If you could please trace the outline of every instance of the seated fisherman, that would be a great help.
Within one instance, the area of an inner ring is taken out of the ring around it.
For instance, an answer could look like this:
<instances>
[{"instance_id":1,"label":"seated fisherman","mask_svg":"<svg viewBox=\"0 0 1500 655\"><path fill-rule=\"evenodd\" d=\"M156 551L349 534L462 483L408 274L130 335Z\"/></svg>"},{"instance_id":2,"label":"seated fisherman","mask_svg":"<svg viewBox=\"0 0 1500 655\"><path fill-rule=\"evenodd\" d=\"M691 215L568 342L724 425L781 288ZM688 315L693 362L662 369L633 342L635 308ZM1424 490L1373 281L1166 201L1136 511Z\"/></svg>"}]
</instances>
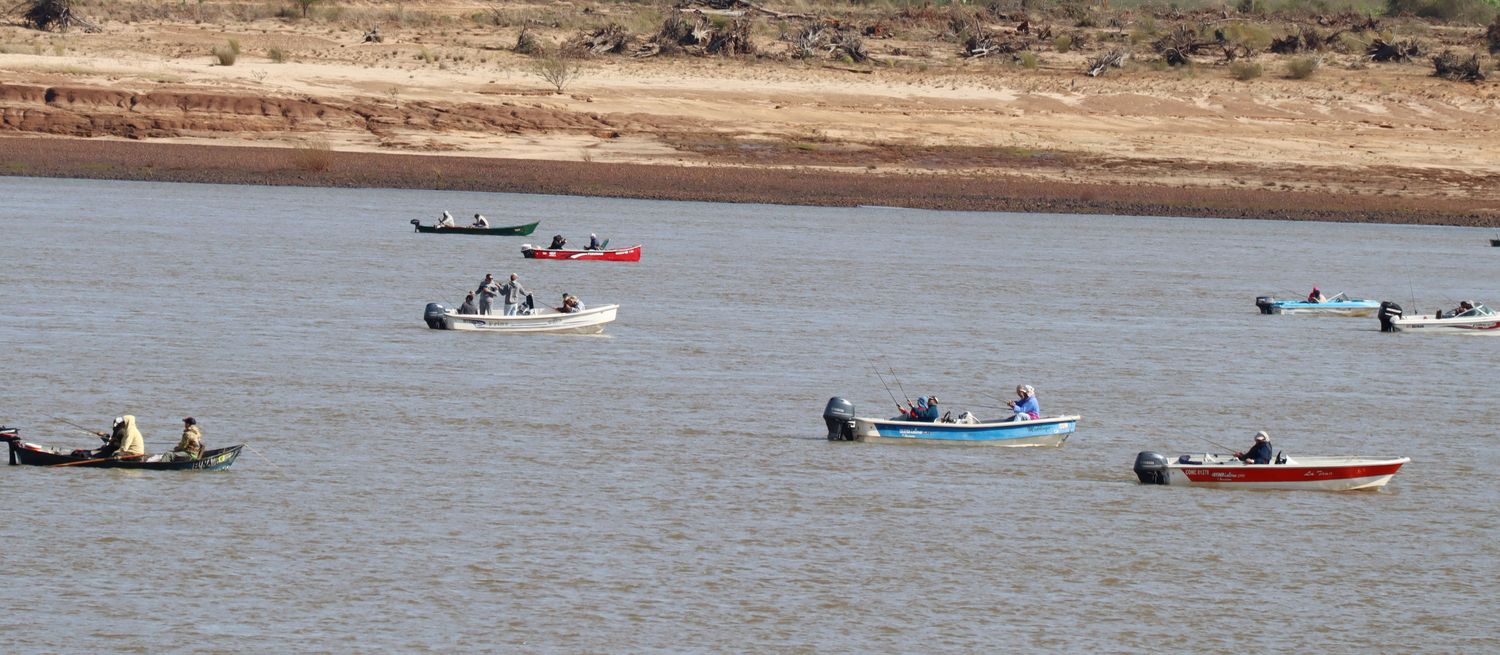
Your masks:
<instances>
[{"instance_id":1,"label":"seated fisherman","mask_svg":"<svg viewBox=\"0 0 1500 655\"><path fill-rule=\"evenodd\" d=\"M559 234L554 236L551 243L548 247L548 249L556 250L564 248L567 242L567 240L561 235Z\"/></svg>"},{"instance_id":2,"label":"seated fisherman","mask_svg":"<svg viewBox=\"0 0 1500 655\"><path fill-rule=\"evenodd\" d=\"M471 226L477 228L489 228L490 224L487 218L480 214L476 213L474 216L474 221Z\"/></svg>"},{"instance_id":3,"label":"seated fisherman","mask_svg":"<svg viewBox=\"0 0 1500 655\"><path fill-rule=\"evenodd\" d=\"M441 228L452 228L456 226L453 216L447 211L443 211L442 215L434 227Z\"/></svg>"},{"instance_id":4,"label":"seated fisherman","mask_svg":"<svg viewBox=\"0 0 1500 655\"><path fill-rule=\"evenodd\" d=\"M1261 431L1256 434L1254 444L1248 452L1244 453L1235 453L1235 457L1242 460L1247 464L1270 464L1273 456L1273 448L1268 439L1268 435L1265 431Z\"/></svg>"}]
</instances>

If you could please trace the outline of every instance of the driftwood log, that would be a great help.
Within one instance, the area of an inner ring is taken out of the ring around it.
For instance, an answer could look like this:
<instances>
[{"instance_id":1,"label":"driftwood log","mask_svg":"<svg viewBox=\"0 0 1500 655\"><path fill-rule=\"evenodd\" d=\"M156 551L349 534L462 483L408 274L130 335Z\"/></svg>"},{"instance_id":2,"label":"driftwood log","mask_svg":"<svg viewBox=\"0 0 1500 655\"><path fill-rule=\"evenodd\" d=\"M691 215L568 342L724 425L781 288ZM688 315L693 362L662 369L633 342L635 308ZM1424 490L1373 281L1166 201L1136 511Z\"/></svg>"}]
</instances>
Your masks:
<instances>
[{"instance_id":1,"label":"driftwood log","mask_svg":"<svg viewBox=\"0 0 1500 655\"><path fill-rule=\"evenodd\" d=\"M1444 50L1442 53L1432 58L1435 70L1435 76L1457 81L1479 82L1484 80L1486 76L1478 60L1478 55L1471 53L1466 59L1450 50Z\"/></svg>"},{"instance_id":2,"label":"driftwood log","mask_svg":"<svg viewBox=\"0 0 1500 655\"><path fill-rule=\"evenodd\" d=\"M1088 60L1087 65L1086 74L1091 77L1096 77L1106 72L1108 68L1112 67L1117 68L1122 68L1129 54L1126 51L1115 49L1092 58Z\"/></svg>"},{"instance_id":3,"label":"driftwood log","mask_svg":"<svg viewBox=\"0 0 1500 655\"><path fill-rule=\"evenodd\" d=\"M21 12L23 24L32 28L45 31L64 31L76 27L90 33L102 32L102 28L88 19L78 15L73 10L71 0L22 0L5 13Z\"/></svg>"},{"instance_id":4,"label":"driftwood log","mask_svg":"<svg viewBox=\"0 0 1500 655\"><path fill-rule=\"evenodd\" d=\"M1380 38L1375 38L1366 49L1366 56L1373 61L1384 62L1403 62L1422 55L1422 50L1419 44L1410 40L1388 42Z\"/></svg>"}]
</instances>

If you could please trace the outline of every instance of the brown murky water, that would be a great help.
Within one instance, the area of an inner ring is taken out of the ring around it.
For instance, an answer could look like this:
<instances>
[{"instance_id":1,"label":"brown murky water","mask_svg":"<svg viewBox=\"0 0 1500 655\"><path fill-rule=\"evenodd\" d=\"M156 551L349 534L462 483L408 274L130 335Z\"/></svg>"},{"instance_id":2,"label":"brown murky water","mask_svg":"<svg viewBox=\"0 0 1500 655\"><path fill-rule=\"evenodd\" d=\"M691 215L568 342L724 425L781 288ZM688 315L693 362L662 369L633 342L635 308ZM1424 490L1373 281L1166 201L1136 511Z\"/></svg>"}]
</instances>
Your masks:
<instances>
[{"instance_id":1,"label":"brown murky water","mask_svg":"<svg viewBox=\"0 0 1500 655\"><path fill-rule=\"evenodd\" d=\"M1252 302L1258 293L1305 293L1310 285L1429 309L1468 298L1500 304L1500 256L1482 229L713 205L484 194L201 186L0 178L0 340L6 349L1 419L35 441L83 448L92 442L49 416L105 427L115 414L137 414L152 449L170 448L184 415L200 418L210 448L245 441L255 448L226 473L168 474L20 467L0 469L7 651L70 652L687 652L1370 651L1482 652L1500 650L1496 597L1500 338L1378 333L1376 320L1258 316ZM937 393L950 408L986 410L1019 381L1036 385L1045 411L1082 413L1081 430L1060 449L963 449L826 443L820 413L829 395L847 396L869 414L891 411L869 361L899 376L896 394ZM1241 447L1261 428L1288 454L1401 454L1414 459L1383 492L1236 492L1137 486L1129 467L1137 450L1217 450L1203 439ZM425 301L454 303L486 273L518 273L541 302L570 291L589 303L619 302L621 318L602 336L513 336L428 331L419 317ZM590 233L646 248L639 265L523 261L518 246L562 233L579 243ZM415 235L405 221L447 209L508 224L543 219L530 239Z\"/></svg>"}]
</instances>

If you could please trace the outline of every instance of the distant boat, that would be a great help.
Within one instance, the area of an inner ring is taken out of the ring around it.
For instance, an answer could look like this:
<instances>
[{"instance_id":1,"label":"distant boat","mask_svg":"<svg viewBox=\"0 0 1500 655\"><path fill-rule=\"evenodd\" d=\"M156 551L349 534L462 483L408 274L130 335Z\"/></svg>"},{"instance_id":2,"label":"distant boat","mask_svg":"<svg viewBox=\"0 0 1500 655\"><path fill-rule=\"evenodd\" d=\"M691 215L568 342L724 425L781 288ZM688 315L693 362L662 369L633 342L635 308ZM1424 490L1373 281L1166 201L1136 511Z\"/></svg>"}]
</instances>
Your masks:
<instances>
[{"instance_id":1,"label":"distant boat","mask_svg":"<svg viewBox=\"0 0 1500 655\"><path fill-rule=\"evenodd\" d=\"M1026 421L996 421L972 423L926 422L855 417L853 404L843 398L835 397L830 399L824 413L829 441L891 442L1018 447L1058 447L1075 431L1080 416L1047 417Z\"/></svg>"},{"instance_id":2,"label":"distant boat","mask_svg":"<svg viewBox=\"0 0 1500 655\"><path fill-rule=\"evenodd\" d=\"M527 224L505 227L492 227L488 228L472 227L462 227L440 228L433 225L424 225L417 219L412 219L410 222L418 233L436 233L505 236L528 236L539 226L540 221Z\"/></svg>"},{"instance_id":3,"label":"distant boat","mask_svg":"<svg viewBox=\"0 0 1500 655\"><path fill-rule=\"evenodd\" d=\"M618 308L615 304L603 305L572 313L562 313L550 308L541 309L531 314L508 316L497 314L460 314L437 303L428 303L424 313L424 320L431 329L512 333L559 333L592 334L601 333L607 324L615 320Z\"/></svg>"},{"instance_id":4,"label":"distant boat","mask_svg":"<svg viewBox=\"0 0 1500 655\"><path fill-rule=\"evenodd\" d=\"M1309 302L1305 300L1278 300L1270 296L1260 296L1256 298L1256 304L1262 314L1291 314L1360 317L1372 316L1380 306L1379 302L1371 300L1349 298L1342 292L1322 302Z\"/></svg>"},{"instance_id":5,"label":"distant boat","mask_svg":"<svg viewBox=\"0 0 1500 655\"><path fill-rule=\"evenodd\" d=\"M1158 453L1146 451L1138 454L1133 469L1142 484L1178 486L1200 486L1233 489L1296 490L1317 490L1340 491L1377 488L1386 485L1399 469L1411 459L1404 457L1367 457L1313 456L1295 458L1279 456L1274 464L1248 464L1231 455L1215 454L1186 454L1172 460Z\"/></svg>"},{"instance_id":6,"label":"distant boat","mask_svg":"<svg viewBox=\"0 0 1500 655\"><path fill-rule=\"evenodd\" d=\"M53 466L71 466L91 468L115 468L145 470L220 470L229 468L238 457L243 445L204 451L199 459L187 461L150 461L150 457L137 459L95 458L91 456L73 455L74 451L47 447L22 441L19 437L17 429L0 427L0 439L9 443L10 465Z\"/></svg>"},{"instance_id":7,"label":"distant boat","mask_svg":"<svg viewBox=\"0 0 1500 655\"><path fill-rule=\"evenodd\" d=\"M1500 238L1493 238L1489 240L1492 247L1500 247Z\"/></svg>"},{"instance_id":8,"label":"distant boat","mask_svg":"<svg viewBox=\"0 0 1500 655\"><path fill-rule=\"evenodd\" d=\"M534 259L572 260L619 261L637 262L641 259L642 248L639 244L628 248L591 250L551 249L536 248L530 244L523 244L522 249L523 257Z\"/></svg>"},{"instance_id":9,"label":"distant boat","mask_svg":"<svg viewBox=\"0 0 1500 655\"><path fill-rule=\"evenodd\" d=\"M1500 314L1481 303L1475 303L1472 309L1461 312L1439 312L1433 315L1394 316L1387 322L1395 329L1387 330L1395 332L1413 330L1424 333L1443 332L1465 332L1487 334L1500 334ZM1382 321L1382 329L1386 328L1386 321Z\"/></svg>"}]
</instances>

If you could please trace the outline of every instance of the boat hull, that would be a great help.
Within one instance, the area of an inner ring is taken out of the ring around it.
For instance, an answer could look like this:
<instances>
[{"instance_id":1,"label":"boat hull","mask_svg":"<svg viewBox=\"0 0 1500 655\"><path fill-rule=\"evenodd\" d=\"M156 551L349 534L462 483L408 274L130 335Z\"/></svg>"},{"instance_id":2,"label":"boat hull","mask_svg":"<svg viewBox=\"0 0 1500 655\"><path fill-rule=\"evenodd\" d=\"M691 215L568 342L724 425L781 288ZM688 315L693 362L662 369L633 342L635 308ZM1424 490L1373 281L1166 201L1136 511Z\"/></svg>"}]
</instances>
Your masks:
<instances>
[{"instance_id":1,"label":"boat hull","mask_svg":"<svg viewBox=\"0 0 1500 655\"><path fill-rule=\"evenodd\" d=\"M1362 317L1370 317L1379 309L1379 303L1372 301L1359 301L1315 303L1288 301L1271 302L1269 314L1292 315Z\"/></svg>"},{"instance_id":2,"label":"boat hull","mask_svg":"<svg viewBox=\"0 0 1500 655\"><path fill-rule=\"evenodd\" d=\"M1063 416L1016 422L993 422L972 424L899 421L856 417L853 438L858 441L896 443L923 443L1012 447L1058 447L1075 431L1079 416Z\"/></svg>"},{"instance_id":3,"label":"boat hull","mask_svg":"<svg viewBox=\"0 0 1500 655\"><path fill-rule=\"evenodd\" d=\"M523 225L485 228L465 227L439 228L435 226L423 225L414 219L412 223L415 227L415 231L419 233L461 234L472 235L509 236L526 236L532 234L539 224L539 221Z\"/></svg>"},{"instance_id":4,"label":"boat hull","mask_svg":"<svg viewBox=\"0 0 1500 655\"><path fill-rule=\"evenodd\" d=\"M1404 331L1415 331L1427 333L1477 333L1500 334L1500 316L1481 316L1450 318L1437 318L1431 315L1419 315L1391 319L1392 325Z\"/></svg>"},{"instance_id":5,"label":"boat hull","mask_svg":"<svg viewBox=\"0 0 1500 655\"><path fill-rule=\"evenodd\" d=\"M556 250L542 249L523 246L522 253L524 258L554 260L577 261L587 260L598 261L615 261L636 262L640 260L642 245L636 245L629 248L605 250L570 250L562 249Z\"/></svg>"},{"instance_id":6,"label":"boat hull","mask_svg":"<svg viewBox=\"0 0 1500 655\"><path fill-rule=\"evenodd\" d=\"M1166 464L1163 476L1149 478L1142 474L1138 463L1137 472L1143 482L1173 486L1189 486L1232 489L1347 491L1380 488L1387 484L1410 458L1313 457L1289 458L1282 464L1246 464L1231 456L1205 454L1201 455L1184 455Z\"/></svg>"},{"instance_id":7,"label":"boat hull","mask_svg":"<svg viewBox=\"0 0 1500 655\"><path fill-rule=\"evenodd\" d=\"M442 314L441 320L445 330L514 333L540 333L595 334L603 332L605 326L616 319L618 305L604 305L575 313L567 314L550 311L540 314L519 316L487 315L464 315L449 311Z\"/></svg>"},{"instance_id":8,"label":"boat hull","mask_svg":"<svg viewBox=\"0 0 1500 655\"><path fill-rule=\"evenodd\" d=\"M229 468L236 460L244 445L237 445L226 448L205 451L200 459L189 461L155 462L138 459L116 460L74 456L71 452L22 441L12 436L7 436L10 453L10 464L15 465L46 466L66 465L78 468L114 468L140 470L221 470Z\"/></svg>"}]
</instances>

